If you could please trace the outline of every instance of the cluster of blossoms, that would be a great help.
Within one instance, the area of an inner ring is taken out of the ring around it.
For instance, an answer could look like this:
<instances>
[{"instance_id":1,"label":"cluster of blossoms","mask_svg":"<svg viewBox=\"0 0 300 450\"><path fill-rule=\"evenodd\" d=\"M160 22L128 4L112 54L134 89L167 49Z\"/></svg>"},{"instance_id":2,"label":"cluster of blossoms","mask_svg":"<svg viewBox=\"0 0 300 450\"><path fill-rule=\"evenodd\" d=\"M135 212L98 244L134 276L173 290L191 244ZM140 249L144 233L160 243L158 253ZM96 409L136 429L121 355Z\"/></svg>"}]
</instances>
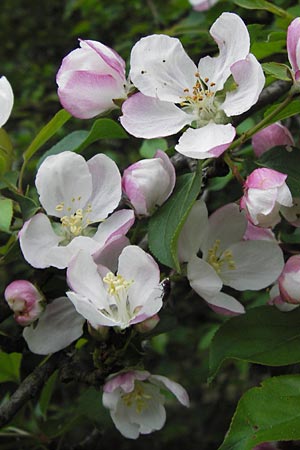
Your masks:
<instances>
[{"instance_id":1,"label":"cluster of blossoms","mask_svg":"<svg viewBox=\"0 0 300 450\"><path fill-rule=\"evenodd\" d=\"M171 196L176 182L175 168L167 154L158 149L154 157L136 162L124 170L122 176L114 160L103 154L97 154L87 161L81 155L67 150L46 158L38 168L35 183L42 210L26 221L19 233L20 246L25 259L33 268L44 269L51 267L65 269L69 290L49 303L34 285L24 280L16 280L5 289L5 297L18 323L24 327L23 336L32 352L43 355L59 351L72 343L84 333L85 324L94 332L110 328L121 334L131 326L138 332L148 331L158 323L164 295L159 266L153 257L138 245L131 245L128 235L136 219L148 218ZM57 74L58 94L62 105L76 117L83 119L91 118L122 106L121 124L132 136L148 138L174 135L186 127L175 148L180 154L197 159L216 158L223 154L235 137L236 131L229 118L243 113L256 103L266 81L261 66L250 50L250 40L246 26L236 14L223 13L212 26L210 32L219 48L219 56L201 58L197 66L186 54L179 40L165 35L153 35L141 39L132 48L128 80L125 71L125 61L114 51L97 41L81 40L80 47L65 57ZM209 214L203 197L195 202L182 228L178 239L177 256L191 287L215 312L227 315L243 314L245 307L232 295L232 291L259 290L275 284L272 290L273 303L300 305L300 254L291 257L285 262L273 228L284 218L294 226L300 226L298 199L293 198L287 183L287 174L263 167L254 170L243 183L244 194L239 203L230 203ZM182 405L189 406L188 396L184 388L165 377L142 370L125 369L108 377L103 388L103 405L107 407L116 426L123 435L133 439L163 428L165 417L163 389L171 391ZM283 125L276 123L256 134L252 142L256 158L275 145L294 146L293 138ZM299 77L299 66L300 18L290 25L288 36L288 49L295 85ZM6 105L1 114L0 125L5 123L12 109L13 95L8 82L3 76L0 80L0 93ZM200 11L216 2L194 2L193 5Z\"/></svg>"}]
</instances>

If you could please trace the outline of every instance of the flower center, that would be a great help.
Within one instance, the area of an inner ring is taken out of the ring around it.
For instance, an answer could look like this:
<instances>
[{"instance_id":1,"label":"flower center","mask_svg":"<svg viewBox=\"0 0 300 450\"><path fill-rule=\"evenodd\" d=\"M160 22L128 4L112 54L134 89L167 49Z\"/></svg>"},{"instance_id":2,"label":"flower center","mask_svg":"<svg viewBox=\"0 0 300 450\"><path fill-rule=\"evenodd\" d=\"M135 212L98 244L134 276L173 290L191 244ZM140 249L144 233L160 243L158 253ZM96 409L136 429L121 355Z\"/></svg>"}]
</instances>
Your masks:
<instances>
[{"instance_id":1,"label":"flower center","mask_svg":"<svg viewBox=\"0 0 300 450\"><path fill-rule=\"evenodd\" d=\"M121 397L123 401L127 407L130 407L135 404L135 406L136 412L140 414L147 406L148 401L151 399L151 395L147 394L144 389L142 383L141 383L137 381L136 380L134 389L132 392L124 394Z\"/></svg>"},{"instance_id":2,"label":"flower center","mask_svg":"<svg viewBox=\"0 0 300 450\"><path fill-rule=\"evenodd\" d=\"M217 239L214 244L213 247L208 250L207 262L213 267L219 275L226 264L228 270L234 270L237 268L236 267L231 250L225 250L222 254L220 251L220 241L221 240Z\"/></svg>"},{"instance_id":3,"label":"flower center","mask_svg":"<svg viewBox=\"0 0 300 450\"><path fill-rule=\"evenodd\" d=\"M121 274L115 275L111 272L108 272L106 276L103 278L103 282L107 284L108 286L107 292L111 298L110 301L110 306L109 310L103 310L102 312L110 317L114 318L115 321L120 322L120 328L126 328L135 313L137 312L136 309L132 312L131 310L131 306L128 299L128 289L134 281L132 280L128 281Z\"/></svg>"},{"instance_id":4,"label":"flower center","mask_svg":"<svg viewBox=\"0 0 300 450\"><path fill-rule=\"evenodd\" d=\"M120 297L121 292L125 290L127 295L127 293L128 287L134 282L132 281L127 281L121 274L115 275L111 272L109 272L103 279L103 280L107 285L108 283L108 294L116 297Z\"/></svg>"},{"instance_id":5,"label":"flower center","mask_svg":"<svg viewBox=\"0 0 300 450\"><path fill-rule=\"evenodd\" d=\"M71 238L82 234L83 229L87 227L91 222L87 217L87 216L92 210L91 204L88 204L85 209L80 208L76 209L73 214L66 214L60 218L60 220L65 231L67 236ZM63 201L56 206L56 211L60 212L65 210L68 213L69 213L73 210L74 212L74 207L66 207ZM73 197L71 201L72 201L73 205L77 200ZM82 197L78 197L77 201L80 201Z\"/></svg>"}]
</instances>

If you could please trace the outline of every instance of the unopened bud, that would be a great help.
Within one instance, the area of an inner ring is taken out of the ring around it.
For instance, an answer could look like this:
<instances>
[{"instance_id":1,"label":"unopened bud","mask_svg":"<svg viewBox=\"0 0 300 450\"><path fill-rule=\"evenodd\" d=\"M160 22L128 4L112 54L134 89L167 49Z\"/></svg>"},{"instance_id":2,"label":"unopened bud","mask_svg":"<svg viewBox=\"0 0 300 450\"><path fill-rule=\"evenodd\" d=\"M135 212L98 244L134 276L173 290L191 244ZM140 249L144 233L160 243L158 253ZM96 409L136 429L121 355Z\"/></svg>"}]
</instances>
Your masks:
<instances>
[{"instance_id":1,"label":"unopened bud","mask_svg":"<svg viewBox=\"0 0 300 450\"><path fill-rule=\"evenodd\" d=\"M14 313L14 317L18 324L25 326L29 325L39 318L45 307L45 299L43 295L33 284L26 280L15 280L7 286L4 295L6 301L11 309Z\"/></svg>"},{"instance_id":2,"label":"unopened bud","mask_svg":"<svg viewBox=\"0 0 300 450\"><path fill-rule=\"evenodd\" d=\"M135 324L135 329L140 333L146 333L151 331L156 327L160 320L159 316L156 314L151 317L147 319L142 322Z\"/></svg>"},{"instance_id":3,"label":"unopened bud","mask_svg":"<svg viewBox=\"0 0 300 450\"><path fill-rule=\"evenodd\" d=\"M88 331L91 336L97 341L99 342L103 342L107 340L109 333L109 327L100 325L96 328L92 327L90 323L88 323Z\"/></svg>"},{"instance_id":4,"label":"unopened bud","mask_svg":"<svg viewBox=\"0 0 300 450\"><path fill-rule=\"evenodd\" d=\"M288 259L280 276L278 280L279 287L280 293L282 297L286 302L294 304L300 304L300 255L294 255Z\"/></svg>"}]
</instances>

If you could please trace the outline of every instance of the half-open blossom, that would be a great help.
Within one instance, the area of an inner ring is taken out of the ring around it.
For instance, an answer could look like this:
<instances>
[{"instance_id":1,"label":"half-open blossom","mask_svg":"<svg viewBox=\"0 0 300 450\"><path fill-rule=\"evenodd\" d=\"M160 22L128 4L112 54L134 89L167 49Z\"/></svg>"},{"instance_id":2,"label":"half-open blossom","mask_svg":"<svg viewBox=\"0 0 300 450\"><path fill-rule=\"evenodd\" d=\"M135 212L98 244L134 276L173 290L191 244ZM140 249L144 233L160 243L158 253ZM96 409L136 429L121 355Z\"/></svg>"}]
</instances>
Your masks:
<instances>
[{"instance_id":1,"label":"half-open blossom","mask_svg":"<svg viewBox=\"0 0 300 450\"><path fill-rule=\"evenodd\" d=\"M293 304L300 304L300 255L294 255L289 258L285 264L284 268L278 280L279 288L281 296L286 302Z\"/></svg>"},{"instance_id":2,"label":"half-open blossom","mask_svg":"<svg viewBox=\"0 0 300 450\"><path fill-rule=\"evenodd\" d=\"M183 405L189 407L189 398L185 389L179 384L163 376L157 375L152 375L146 371L131 370L133 371L124 372L117 374L109 378L104 385L103 390L103 405L109 409L111 417L117 429L127 438L134 439L138 438L140 434L148 434L160 429L164 426L166 418L166 412L164 407L165 397L160 390L167 390L174 394L178 401Z\"/></svg>"},{"instance_id":3,"label":"half-open blossom","mask_svg":"<svg viewBox=\"0 0 300 450\"><path fill-rule=\"evenodd\" d=\"M189 0L195 11L204 11L209 9L219 1L217 0Z\"/></svg>"},{"instance_id":4,"label":"half-open blossom","mask_svg":"<svg viewBox=\"0 0 300 450\"><path fill-rule=\"evenodd\" d=\"M0 77L0 127L2 127L7 121L11 113L14 101L14 97L12 88L9 82L5 76Z\"/></svg>"},{"instance_id":5,"label":"half-open blossom","mask_svg":"<svg viewBox=\"0 0 300 450\"><path fill-rule=\"evenodd\" d=\"M257 290L265 288L275 281L281 273L284 263L282 252L277 243L264 240L243 240L247 225L247 221L244 214L236 204L228 204L216 211L207 219L207 213L202 215L202 220L197 218L198 224L202 222L200 229L204 230L201 234L200 250L202 254L201 258L197 256L199 248L195 244L194 255L190 257L187 267L187 276L191 286L215 311L225 314L236 314L244 312L244 308L235 298L221 291L223 284L239 291L248 290Z\"/></svg>"},{"instance_id":6,"label":"half-open blossom","mask_svg":"<svg viewBox=\"0 0 300 450\"><path fill-rule=\"evenodd\" d=\"M162 151L158 150L154 158L141 160L128 167L124 172L122 180L122 184L123 190L134 208L136 213L140 215L148 216L152 214L158 206L162 205L171 194L174 188L176 179L175 170L168 156Z\"/></svg>"},{"instance_id":7,"label":"half-open blossom","mask_svg":"<svg viewBox=\"0 0 300 450\"><path fill-rule=\"evenodd\" d=\"M270 299L268 302L269 305L276 306L276 308L283 312L289 312L299 307L299 304L295 304L289 303L282 297L280 292L278 282L276 282L272 287L269 292Z\"/></svg>"},{"instance_id":8,"label":"half-open blossom","mask_svg":"<svg viewBox=\"0 0 300 450\"><path fill-rule=\"evenodd\" d=\"M158 266L152 257L137 246L126 246L120 255L117 275L103 266L97 266L90 255L82 250L72 259L67 271L67 278L71 291L67 292L68 297L73 303L77 311L85 317L96 330L99 325L118 327L123 329L140 322L156 314L162 306L163 287L160 283L160 274ZM85 270L81 271L83 266Z\"/></svg>"},{"instance_id":9,"label":"half-open blossom","mask_svg":"<svg viewBox=\"0 0 300 450\"><path fill-rule=\"evenodd\" d=\"M288 56L292 69L295 83L300 81L300 51L299 53L300 46L300 17L296 17L291 23L288 28L287 33L287 48Z\"/></svg>"},{"instance_id":10,"label":"half-open blossom","mask_svg":"<svg viewBox=\"0 0 300 450\"><path fill-rule=\"evenodd\" d=\"M268 150L276 146L291 146L295 145L294 139L288 129L284 126L281 123L277 122L265 128L254 135L252 139L252 144L255 155L259 157Z\"/></svg>"},{"instance_id":11,"label":"half-open blossom","mask_svg":"<svg viewBox=\"0 0 300 450\"><path fill-rule=\"evenodd\" d=\"M151 138L175 134L186 125L193 125L184 132L175 148L179 153L198 159L218 156L223 153L235 137L235 128L229 123L229 117L239 115L249 109L257 100L265 81L262 69L255 57L249 53L250 43L248 31L242 19L234 13L223 13L212 26L210 32L219 47L219 55L213 58L209 56L200 59L198 66L189 58L178 39L164 35L153 35L143 38L134 45L131 54L130 78L140 92L132 96L123 103L121 122L125 129L136 137ZM235 83L235 88L226 93L223 85L231 75Z\"/></svg>"},{"instance_id":12,"label":"half-open blossom","mask_svg":"<svg viewBox=\"0 0 300 450\"><path fill-rule=\"evenodd\" d=\"M99 42L91 40L79 40L80 48L76 49L70 53L63 59L62 64L57 74L56 80L58 85L58 94L60 101L64 108L74 116L83 119L91 118L97 115L117 107L113 100L126 99L129 86L125 74L125 62L115 51Z\"/></svg>"},{"instance_id":13,"label":"half-open blossom","mask_svg":"<svg viewBox=\"0 0 300 450\"><path fill-rule=\"evenodd\" d=\"M260 168L254 170L247 178L244 185L244 195L241 200L240 204L241 208L245 210L248 218L254 225L258 225L264 227L272 227L279 223L281 219L279 213L281 205L288 207L293 205L292 195L285 181L288 175L268 168Z\"/></svg>"},{"instance_id":14,"label":"half-open blossom","mask_svg":"<svg viewBox=\"0 0 300 450\"><path fill-rule=\"evenodd\" d=\"M26 280L15 280L7 286L4 293L4 297L10 307L14 313L14 317L17 323L23 326L27 326L39 318L45 307L45 299L43 295L33 284Z\"/></svg>"},{"instance_id":15,"label":"half-open blossom","mask_svg":"<svg viewBox=\"0 0 300 450\"><path fill-rule=\"evenodd\" d=\"M49 218L44 213L39 213L25 223L19 234L20 244L24 257L33 267L42 268L53 266L59 268L65 268L70 260L79 249L84 249L91 254L97 253L99 262L106 263L107 254L104 261L101 260L101 255L108 246L117 246L120 237L120 250L129 243L124 241L124 236L134 221L134 213L129 210L118 211L111 215L107 220L103 221L118 205L121 198L121 176L115 163L110 158L103 154L96 155L87 162L81 155L67 151L56 155L50 156L44 160L39 169L36 178L36 185L41 204L49 216L55 217L57 221L52 226ZM97 222L102 222L97 228L90 226Z\"/></svg>"},{"instance_id":16,"label":"half-open blossom","mask_svg":"<svg viewBox=\"0 0 300 450\"><path fill-rule=\"evenodd\" d=\"M23 336L31 352L38 354L45 355L59 351L68 346L82 335L83 331L83 327L85 320L81 315L77 313L74 307L67 297L58 297L46 306L46 308L40 316L38 322L25 328L23 331Z\"/></svg>"}]
</instances>

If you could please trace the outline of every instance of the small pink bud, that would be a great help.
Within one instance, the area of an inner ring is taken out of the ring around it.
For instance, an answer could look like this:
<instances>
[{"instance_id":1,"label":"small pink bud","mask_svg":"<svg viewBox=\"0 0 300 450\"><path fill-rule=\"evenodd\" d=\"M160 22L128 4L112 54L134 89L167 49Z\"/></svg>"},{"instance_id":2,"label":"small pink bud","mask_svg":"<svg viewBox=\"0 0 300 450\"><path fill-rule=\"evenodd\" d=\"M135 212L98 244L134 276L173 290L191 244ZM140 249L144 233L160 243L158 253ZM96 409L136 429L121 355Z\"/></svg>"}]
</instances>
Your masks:
<instances>
[{"instance_id":1,"label":"small pink bud","mask_svg":"<svg viewBox=\"0 0 300 450\"><path fill-rule=\"evenodd\" d=\"M154 316L150 317L142 322L135 324L135 329L140 333L146 333L151 331L156 327L160 320L159 316L156 313Z\"/></svg>"},{"instance_id":2,"label":"small pink bud","mask_svg":"<svg viewBox=\"0 0 300 450\"><path fill-rule=\"evenodd\" d=\"M14 313L14 318L20 325L25 326L29 325L37 319L39 318L45 307L45 298L37 288L33 284L26 280L15 280L7 286L3 296Z\"/></svg>"},{"instance_id":3,"label":"small pink bud","mask_svg":"<svg viewBox=\"0 0 300 450\"><path fill-rule=\"evenodd\" d=\"M300 255L294 255L288 259L280 276L278 280L280 293L282 298L289 303L296 304L300 304Z\"/></svg>"},{"instance_id":4,"label":"small pink bud","mask_svg":"<svg viewBox=\"0 0 300 450\"><path fill-rule=\"evenodd\" d=\"M273 147L282 145L291 146L295 145L294 139L287 128L279 123L274 123L255 134L252 139L252 144L255 155L259 157L268 150Z\"/></svg>"},{"instance_id":5,"label":"small pink bud","mask_svg":"<svg viewBox=\"0 0 300 450\"><path fill-rule=\"evenodd\" d=\"M88 331L91 336L97 341L99 342L103 342L107 340L109 333L109 327L100 325L96 328L92 327L90 323L88 323Z\"/></svg>"}]
</instances>

